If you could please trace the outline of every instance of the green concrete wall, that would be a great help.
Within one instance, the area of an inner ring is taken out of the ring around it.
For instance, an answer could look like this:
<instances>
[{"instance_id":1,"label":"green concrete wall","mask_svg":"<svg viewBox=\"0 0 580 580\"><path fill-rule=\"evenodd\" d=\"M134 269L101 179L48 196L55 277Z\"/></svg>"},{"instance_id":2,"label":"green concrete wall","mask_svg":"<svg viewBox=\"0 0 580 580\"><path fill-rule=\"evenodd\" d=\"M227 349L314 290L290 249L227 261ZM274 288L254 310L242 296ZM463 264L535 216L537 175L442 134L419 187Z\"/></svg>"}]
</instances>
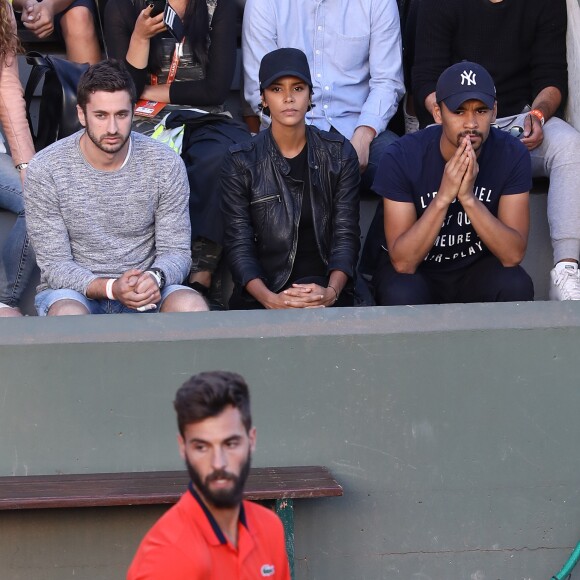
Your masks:
<instances>
[{"instance_id":1,"label":"green concrete wall","mask_svg":"<svg viewBox=\"0 0 580 580\"><path fill-rule=\"evenodd\" d=\"M288 312L226 313L8 320L0 324L0 475L180 469L171 401L177 387L192 373L219 368L241 372L251 385L258 438L255 466L326 464L344 487L344 497L296 503L296 547L298 580L406 579L546 580L559 569L580 536L579 386L580 304L533 303L520 305L465 305ZM0 579L46 580L122 578L140 538L163 511L160 507L0 512Z\"/></svg>"}]
</instances>

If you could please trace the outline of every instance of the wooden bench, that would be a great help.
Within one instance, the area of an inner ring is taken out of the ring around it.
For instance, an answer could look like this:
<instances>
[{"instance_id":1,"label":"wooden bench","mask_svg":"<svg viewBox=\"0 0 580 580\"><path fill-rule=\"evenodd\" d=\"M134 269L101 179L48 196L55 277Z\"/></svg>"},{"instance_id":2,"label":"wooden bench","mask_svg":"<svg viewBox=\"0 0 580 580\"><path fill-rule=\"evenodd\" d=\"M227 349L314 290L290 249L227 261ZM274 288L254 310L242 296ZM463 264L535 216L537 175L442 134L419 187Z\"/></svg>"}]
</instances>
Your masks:
<instances>
[{"instance_id":1,"label":"wooden bench","mask_svg":"<svg viewBox=\"0 0 580 580\"><path fill-rule=\"evenodd\" d=\"M189 477L185 471L161 471L155 472L109 473L56 475L16 476L0 477L0 510L40 509L172 504L176 502L187 488ZM298 499L342 496L342 488L325 467L316 466L252 468L245 488L244 499L271 503L284 524L287 552L293 579L294 575L294 500Z\"/></svg>"}]
</instances>

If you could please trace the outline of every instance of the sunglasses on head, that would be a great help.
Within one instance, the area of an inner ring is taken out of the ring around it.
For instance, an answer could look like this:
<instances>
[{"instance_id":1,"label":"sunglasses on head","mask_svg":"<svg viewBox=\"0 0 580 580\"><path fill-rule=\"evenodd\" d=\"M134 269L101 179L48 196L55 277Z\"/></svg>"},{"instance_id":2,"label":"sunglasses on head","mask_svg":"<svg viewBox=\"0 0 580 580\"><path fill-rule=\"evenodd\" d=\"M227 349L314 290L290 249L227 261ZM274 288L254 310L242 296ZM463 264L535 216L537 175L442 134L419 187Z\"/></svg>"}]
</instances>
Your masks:
<instances>
[{"instance_id":1,"label":"sunglasses on head","mask_svg":"<svg viewBox=\"0 0 580 580\"><path fill-rule=\"evenodd\" d=\"M511 122L501 126L494 122L491 126L501 130L507 132L514 137L518 138L522 138L524 132L524 128L520 126L516 125L509 126L514 122L512 120Z\"/></svg>"}]
</instances>

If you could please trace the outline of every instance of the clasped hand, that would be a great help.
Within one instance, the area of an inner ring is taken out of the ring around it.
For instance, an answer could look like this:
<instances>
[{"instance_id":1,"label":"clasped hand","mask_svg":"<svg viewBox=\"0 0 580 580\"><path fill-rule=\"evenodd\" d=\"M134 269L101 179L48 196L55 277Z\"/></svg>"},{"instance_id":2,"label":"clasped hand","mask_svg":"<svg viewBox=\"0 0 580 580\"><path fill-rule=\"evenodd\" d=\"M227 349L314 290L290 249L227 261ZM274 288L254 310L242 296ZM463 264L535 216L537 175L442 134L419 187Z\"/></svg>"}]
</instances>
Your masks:
<instances>
[{"instance_id":1,"label":"clasped hand","mask_svg":"<svg viewBox=\"0 0 580 580\"><path fill-rule=\"evenodd\" d=\"M332 288L326 288L313 283L307 284L295 284L275 295L276 296L275 303L270 307L275 308L321 308L333 305L336 300L336 294Z\"/></svg>"},{"instance_id":2,"label":"clasped hand","mask_svg":"<svg viewBox=\"0 0 580 580\"><path fill-rule=\"evenodd\" d=\"M116 299L129 308L136 309L151 304L157 304L161 299L161 295L159 287L155 279L150 273L135 269L130 269L114 282L113 287L113 293Z\"/></svg>"},{"instance_id":3,"label":"clasped hand","mask_svg":"<svg viewBox=\"0 0 580 580\"><path fill-rule=\"evenodd\" d=\"M52 5L48 2L39 2L36 0L27 0L24 5L22 13L21 20L25 28L32 31L38 38L45 38L51 35L54 30L54 14L52 9Z\"/></svg>"},{"instance_id":4,"label":"clasped hand","mask_svg":"<svg viewBox=\"0 0 580 580\"><path fill-rule=\"evenodd\" d=\"M469 135L465 135L462 139L454 154L446 164L441 184L437 196L442 198L446 203L451 203L457 198L460 202L467 201L473 194L473 188L478 174L479 168L476 155L470 140Z\"/></svg>"}]
</instances>

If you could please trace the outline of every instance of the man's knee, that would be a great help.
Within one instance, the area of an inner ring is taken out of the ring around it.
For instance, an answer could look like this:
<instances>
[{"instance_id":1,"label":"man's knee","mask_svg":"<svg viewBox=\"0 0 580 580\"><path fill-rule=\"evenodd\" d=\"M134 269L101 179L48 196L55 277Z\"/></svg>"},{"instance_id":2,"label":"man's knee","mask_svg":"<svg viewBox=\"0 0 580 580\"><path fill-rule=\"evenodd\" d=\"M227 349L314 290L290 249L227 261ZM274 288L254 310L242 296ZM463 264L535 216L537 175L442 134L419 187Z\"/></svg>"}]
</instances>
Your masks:
<instances>
[{"instance_id":1,"label":"man's knee","mask_svg":"<svg viewBox=\"0 0 580 580\"><path fill-rule=\"evenodd\" d=\"M419 274L409 274L391 273L387 276L375 275L375 298L377 305L387 306L419 304L428 304L432 302L432 297L428 286L424 278Z\"/></svg>"},{"instance_id":2,"label":"man's knee","mask_svg":"<svg viewBox=\"0 0 580 580\"><path fill-rule=\"evenodd\" d=\"M22 317L22 315L17 309L9 307L8 306L1 303L0 304L0 317Z\"/></svg>"},{"instance_id":3,"label":"man's knee","mask_svg":"<svg viewBox=\"0 0 580 580\"><path fill-rule=\"evenodd\" d=\"M507 302L530 301L534 300L534 288L532 279L524 269L519 265L514 267L504 268L498 272L496 283L496 302Z\"/></svg>"},{"instance_id":4,"label":"man's knee","mask_svg":"<svg viewBox=\"0 0 580 580\"><path fill-rule=\"evenodd\" d=\"M195 291L184 287L183 289L172 292L163 302L161 308L161 312L199 312L208 311L209 309L208 303L202 295Z\"/></svg>"},{"instance_id":5,"label":"man's knee","mask_svg":"<svg viewBox=\"0 0 580 580\"><path fill-rule=\"evenodd\" d=\"M47 313L48 316L56 316L79 315L84 315L89 314L88 309L81 303L75 300L69 299L63 299L57 301L51 305Z\"/></svg>"},{"instance_id":6,"label":"man's knee","mask_svg":"<svg viewBox=\"0 0 580 580\"><path fill-rule=\"evenodd\" d=\"M84 6L79 6L70 9L62 15L61 23L61 27L64 39L66 43L73 42L84 42L96 40L96 31L94 18L90 9Z\"/></svg>"},{"instance_id":7,"label":"man's knee","mask_svg":"<svg viewBox=\"0 0 580 580\"><path fill-rule=\"evenodd\" d=\"M578 165L580 161L578 154L580 147L580 133L573 127L561 119L554 117L548 121L544 127L544 141L542 145L539 149L539 153L545 152L543 155L551 166L559 167L565 165ZM532 161L534 161L535 154L532 150Z\"/></svg>"}]
</instances>

